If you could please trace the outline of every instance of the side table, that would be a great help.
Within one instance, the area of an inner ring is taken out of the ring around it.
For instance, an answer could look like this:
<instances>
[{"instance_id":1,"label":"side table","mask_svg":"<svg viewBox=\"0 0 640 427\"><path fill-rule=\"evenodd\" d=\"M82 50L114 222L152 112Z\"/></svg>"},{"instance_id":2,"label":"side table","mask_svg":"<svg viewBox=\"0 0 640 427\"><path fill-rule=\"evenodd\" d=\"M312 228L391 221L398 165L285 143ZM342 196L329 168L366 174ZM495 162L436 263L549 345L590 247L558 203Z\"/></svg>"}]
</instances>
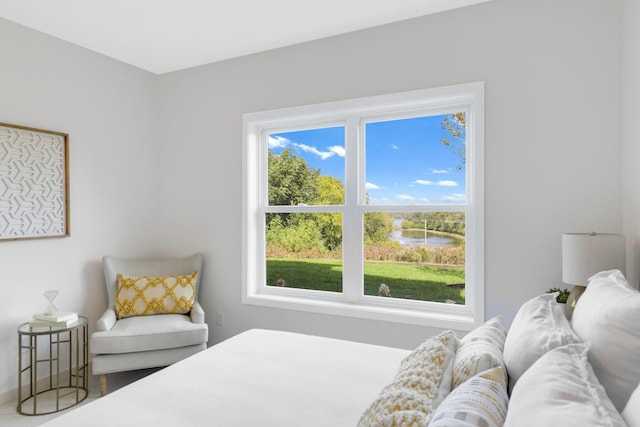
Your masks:
<instances>
[{"instance_id":1,"label":"side table","mask_svg":"<svg viewBox=\"0 0 640 427\"><path fill-rule=\"evenodd\" d=\"M61 411L76 405L85 399L88 394L88 318L80 315L77 321L68 326L30 326L28 322L18 326L19 359L18 364L18 400L17 411L24 415L43 415Z\"/></svg>"}]
</instances>

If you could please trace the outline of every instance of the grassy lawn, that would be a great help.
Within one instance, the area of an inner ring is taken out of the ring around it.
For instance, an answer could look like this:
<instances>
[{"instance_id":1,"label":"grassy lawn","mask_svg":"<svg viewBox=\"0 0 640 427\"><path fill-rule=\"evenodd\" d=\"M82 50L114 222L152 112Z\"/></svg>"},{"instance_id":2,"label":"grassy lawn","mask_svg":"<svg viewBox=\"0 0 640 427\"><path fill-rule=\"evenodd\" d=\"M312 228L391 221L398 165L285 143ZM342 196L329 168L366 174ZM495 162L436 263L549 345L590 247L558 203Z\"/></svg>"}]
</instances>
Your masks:
<instances>
[{"instance_id":1,"label":"grassy lawn","mask_svg":"<svg viewBox=\"0 0 640 427\"><path fill-rule=\"evenodd\" d=\"M459 304L464 304L464 289L458 289L446 286L449 284L463 284L465 280L464 270L441 269L417 266L411 263L365 262L365 272L364 283L366 295L378 295L378 289L381 283L385 283L390 289L391 297L418 300L442 302L452 300ZM340 260L324 260L288 259L268 259L267 264L267 284L277 286L278 279L284 279L287 287L311 289L334 292L342 292L342 265Z\"/></svg>"}]
</instances>

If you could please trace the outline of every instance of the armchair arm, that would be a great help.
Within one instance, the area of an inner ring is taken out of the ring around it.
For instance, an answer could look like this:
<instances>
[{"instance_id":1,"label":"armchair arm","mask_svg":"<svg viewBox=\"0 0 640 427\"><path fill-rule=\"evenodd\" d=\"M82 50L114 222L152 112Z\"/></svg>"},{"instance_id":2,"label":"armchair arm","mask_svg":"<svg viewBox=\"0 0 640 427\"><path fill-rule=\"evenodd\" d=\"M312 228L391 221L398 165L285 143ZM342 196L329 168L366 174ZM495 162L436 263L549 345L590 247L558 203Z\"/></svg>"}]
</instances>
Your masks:
<instances>
[{"instance_id":1,"label":"armchair arm","mask_svg":"<svg viewBox=\"0 0 640 427\"><path fill-rule=\"evenodd\" d=\"M205 323L205 313L198 301L195 301L193 307L191 308L190 315L192 322L198 324Z\"/></svg>"},{"instance_id":2,"label":"armchair arm","mask_svg":"<svg viewBox=\"0 0 640 427\"><path fill-rule=\"evenodd\" d=\"M109 307L97 321L96 326L97 331L107 331L111 329L117 320L115 311L114 307Z\"/></svg>"}]
</instances>

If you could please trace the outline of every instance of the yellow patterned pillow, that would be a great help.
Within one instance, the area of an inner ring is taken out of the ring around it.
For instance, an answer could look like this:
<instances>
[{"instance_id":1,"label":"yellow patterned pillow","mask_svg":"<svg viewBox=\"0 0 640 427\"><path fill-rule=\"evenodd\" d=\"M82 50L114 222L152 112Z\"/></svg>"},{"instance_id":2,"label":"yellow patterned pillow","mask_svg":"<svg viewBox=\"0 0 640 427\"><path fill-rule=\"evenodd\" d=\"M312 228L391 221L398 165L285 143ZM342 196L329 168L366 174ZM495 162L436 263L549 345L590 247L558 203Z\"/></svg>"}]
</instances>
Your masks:
<instances>
[{"instance_id":1,"label":"yellow patterned pillow","mask_svg":"<svg viewBox=\"0 0 640 427\"><path fill-rule=\"evenodd\" d=\"M195 285L198 274L196 270L192 274L180 276L169 276L154 278L148 276L134 277L129 277L117 274L118 288L116 294L116 314L118 318L146 315L161 314L184 314L190 311L195 300Z\"/></svg>"}]
</instances>

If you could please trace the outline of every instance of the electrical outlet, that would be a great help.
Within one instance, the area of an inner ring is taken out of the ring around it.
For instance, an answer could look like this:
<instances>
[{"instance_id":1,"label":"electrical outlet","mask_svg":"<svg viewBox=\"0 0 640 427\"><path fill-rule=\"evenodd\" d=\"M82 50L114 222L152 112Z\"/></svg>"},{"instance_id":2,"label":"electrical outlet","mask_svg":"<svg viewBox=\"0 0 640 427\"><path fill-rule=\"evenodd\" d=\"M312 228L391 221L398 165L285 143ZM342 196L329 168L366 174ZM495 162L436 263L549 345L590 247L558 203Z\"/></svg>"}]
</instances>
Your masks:
<instances>
[{"instance_id":1,"label":"electrical outlet","mask_svg":"<svg viewBox=\"0 0 640 427\"><path fill-rule=\"evenodd\" d=\"M218 311L217 313L216 311L216 321L215 319L216 326L222 327L223 325L224 327L224 312L222 312Z\"/></svg>"}]
</instances>

